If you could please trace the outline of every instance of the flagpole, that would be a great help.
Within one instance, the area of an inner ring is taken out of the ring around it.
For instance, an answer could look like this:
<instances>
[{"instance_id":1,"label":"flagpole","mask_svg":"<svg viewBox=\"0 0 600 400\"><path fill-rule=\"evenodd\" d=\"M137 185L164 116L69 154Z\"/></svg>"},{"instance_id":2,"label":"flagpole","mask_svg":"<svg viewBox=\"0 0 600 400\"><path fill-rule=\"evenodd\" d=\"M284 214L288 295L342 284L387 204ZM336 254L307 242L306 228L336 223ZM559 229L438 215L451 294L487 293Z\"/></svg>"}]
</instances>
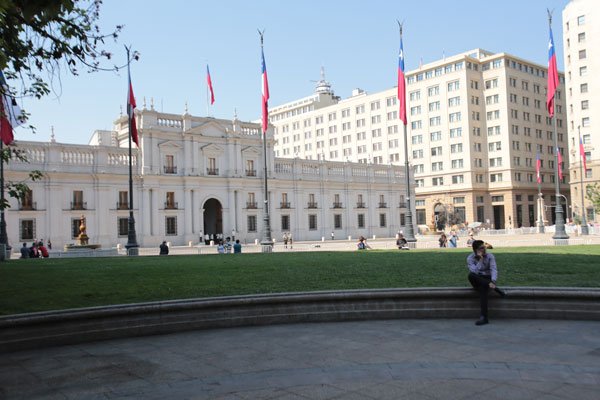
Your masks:
<instances>
[{"instance_id":1,"label":"flagpole","mask_svg":"<svg viewBox=\"0 0 600 400\"><path fill-rule=\"evenodd\" d=\"M554 93L554 98L552 103L553 111L553 115L550 117L554 119L554 146L556 150L555 181L556 212L555 233L552 239L568 239L569 237L565 230L565 221L563 213L563 210L560 198L560 190L559 167L560 169L559 160L559 154L557 131L556 101L556 93ZM552 21L552 14L548 9L548 19L550 32L551 31Z\"/></svg>"},{"instance_id":2,"label":"flagpole","mask_svg":"<svg viewBox=\"0 0 600 400\"><path fill-rule=\"evenodd\" d=\"M272 252L273 242L271 233L268 194L268 179L267 156L267 144L268 110L267 108L267 113L262 113L264 119L261 125L262 129L263 143L264 169L264 196L263 238L261 244L262 252L266 252L268 253ZM266 96L265 90L266 91L265 85L268 85L266 75L266 69L264 66L264 52L263 48L264 34L264 29L262 32L259 30L263 68L262 75L262 90L263 102L268 101L263 97Z\"/></svg>"},{"instance_id":3,"label":"flagpole","mask_svg":"<svg viewBox=\"0 0 600 400\"><path fill-rule=\"evenodd\" d=\"M127 255L135 256L139 255L139 246L137 242L136 235L133 207L133 180L132 157L132 146L131 123L132 118L134 118L134 111L131 106L129 101L130 95L129 91L131 90L130 65L130 48L125 46L127 57L128 81L128 100L127 104L128 126L129 173L129 207L128 230L128 241L125 246L127 250Z\"/></svg>"},{"instance_id":4,"label":"flagpole","mask_svg":"<svg viewBox=\"0 0 600 400\"><path fill-rule=\"evenodd\" d=\"M581 235L589 235L589 231L586 218L586 211L584 205L584 180L583 180L585 172L583 166L583 157L585 157L585 152L580 155L580 175L581 209ZM578 126L578 132L580 147L580 154L582 149L583 145L580 132L580 126Z\"/></svg>"},{"instance_id":5,"label":"flagpole","mask_svg":"<svg viewBox=\"0 0 600 400\"><path fill-rule=\"evenodd\" d=\"M206 101L207 117L210 117L210 100L209 95L208 76L208 63L207 66L207 76L205 80L206 82Z\"/></svg>"},{"instance_id":6,"label":"flagpole","mask_svg":"<svg viewBox=\"0 0 600 400\"><path fill-rule=\"evenodd\" d=\"M416 242L417 240L414 234L412 211L411 193L410 176L410 168L408 154L408 144L407 121L403 121L404 146L405 164L406 190L406 205L407 209L405 217L405 231L404 236L407 242ZM402 45L403 25L398 21L400 40ZM406 98L398 100L406 102ZM404 91L404 97L407 95ZM404 74L402 79L405 79ZM401 56L404 57L403 53Z\"/></svg>"},{"instance_id":7,"label":"flagpole","mask_svg":"<svg viewBox=\"0 0 600 400\"><path fill-rule=\"evenodd\" d=\"M543 213L544 208L543 203L543 196L541 190L541 184L540 180L536 177L538 184L538 219L537 221L538 233L544 233L545 231ZM536 165L537 173L541 173L537 164L538 161L536 159ZM538 157L540 157L539 152L538 153Z\"/></svg>"}]
</instances>

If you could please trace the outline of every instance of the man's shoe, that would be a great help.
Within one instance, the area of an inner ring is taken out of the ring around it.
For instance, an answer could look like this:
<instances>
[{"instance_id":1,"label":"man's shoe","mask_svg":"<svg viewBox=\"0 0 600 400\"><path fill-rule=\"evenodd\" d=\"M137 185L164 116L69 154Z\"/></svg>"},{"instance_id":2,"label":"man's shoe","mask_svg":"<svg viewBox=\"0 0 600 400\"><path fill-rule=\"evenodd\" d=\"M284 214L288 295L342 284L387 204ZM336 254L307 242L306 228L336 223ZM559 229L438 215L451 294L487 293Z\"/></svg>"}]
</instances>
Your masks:
<instances>
[{"instance_id":1,"label":"man's shoe","mask_svg":"<svg viewBox=\"0 0 600 400\"><path fill-rule=\"evenodd\" d=\"M502 297L506 297L506 292L503 290L497 287L494 289L496 293L497 293Z\"/></svg>"},{"instance_id":2,"label":"man's shoe","mask_svg":"<svg viewBox=\"0 0 600 400\"><path fill-rule=\"evenodd\" d=\"M485 317L480 317L475 323L475 325L479 326L484 325L489 323L488 319Z\"/></svg>"}]
</instances>

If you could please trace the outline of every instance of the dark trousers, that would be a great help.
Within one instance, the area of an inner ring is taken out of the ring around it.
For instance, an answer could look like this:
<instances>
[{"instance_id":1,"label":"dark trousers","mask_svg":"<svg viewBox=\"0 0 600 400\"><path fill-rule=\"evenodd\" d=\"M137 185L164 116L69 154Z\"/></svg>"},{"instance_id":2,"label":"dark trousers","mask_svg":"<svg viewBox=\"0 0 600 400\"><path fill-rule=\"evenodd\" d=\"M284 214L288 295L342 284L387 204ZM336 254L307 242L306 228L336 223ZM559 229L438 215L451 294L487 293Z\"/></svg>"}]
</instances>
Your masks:
<instances>
[{"instance_id":1,"label":"dark trousers","mask_svg":"<svg viewBox=\"0 0 600 400\"><path fill-rule=\"evenodd\" d=\"M468 276L468 279L474 289L479 293L480 303L480 310L481 316L488 318L488 298L489 284L491 281L491 277L484 275L479 275L471 272Z\"/></svg>"}]
</instances>

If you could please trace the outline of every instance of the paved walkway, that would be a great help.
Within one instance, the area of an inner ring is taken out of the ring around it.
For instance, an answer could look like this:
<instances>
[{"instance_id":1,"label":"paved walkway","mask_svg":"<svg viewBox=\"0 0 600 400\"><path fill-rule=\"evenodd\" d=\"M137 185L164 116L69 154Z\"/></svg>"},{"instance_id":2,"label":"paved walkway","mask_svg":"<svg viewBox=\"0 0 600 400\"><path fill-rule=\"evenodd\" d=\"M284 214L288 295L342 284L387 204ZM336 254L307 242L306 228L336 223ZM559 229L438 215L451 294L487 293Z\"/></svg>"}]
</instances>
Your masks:
<instances>
[{"instance_id":1,"label":"paved walkway","mask_svg":"<svg viewBox=\"0 0 600 400\"><path fill-rule=\"evenodd\" d=\"M0 359L0 399L389 399L597 399L600 392L600 322L520 320L493 320L489 326L475 327L472 320L391 320L377 321L284 325L187 332L169 335L116 340L2 355Z\"/></svg>"}]
</instances>

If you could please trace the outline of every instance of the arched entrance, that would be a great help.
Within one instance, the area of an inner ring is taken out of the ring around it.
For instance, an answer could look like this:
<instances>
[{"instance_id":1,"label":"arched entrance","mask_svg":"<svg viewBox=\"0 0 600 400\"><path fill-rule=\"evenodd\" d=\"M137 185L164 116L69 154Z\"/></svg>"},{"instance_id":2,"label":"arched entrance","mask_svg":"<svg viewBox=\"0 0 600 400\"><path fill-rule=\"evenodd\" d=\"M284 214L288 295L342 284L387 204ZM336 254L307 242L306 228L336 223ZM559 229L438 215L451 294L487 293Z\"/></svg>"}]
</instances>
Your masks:
<instances>
[{"instance_id":1,"label":"arched entrance","mask_svg":"<svg viewBox=\"0 0 600 400\"><path fill-rule=\"evenodd\" d=\"M221 203L217 199L211 198L204 203L204 211L203 215L204 223L204 233L210 236L214 239L219 234L223 234L223 209Z\"/></svg>"},{"instance_id":2,"label":"arched entrance","mask_svg":"<svg viewBox=\"0 0 600 400\"><path fill-rule=\"evenodd\" d=\"M435 229L439 231L443 231L447 222L448 213L447 212L446 206L440 203L437 203L434 207L434 215Z\"/></svg>"}]
</instances>

